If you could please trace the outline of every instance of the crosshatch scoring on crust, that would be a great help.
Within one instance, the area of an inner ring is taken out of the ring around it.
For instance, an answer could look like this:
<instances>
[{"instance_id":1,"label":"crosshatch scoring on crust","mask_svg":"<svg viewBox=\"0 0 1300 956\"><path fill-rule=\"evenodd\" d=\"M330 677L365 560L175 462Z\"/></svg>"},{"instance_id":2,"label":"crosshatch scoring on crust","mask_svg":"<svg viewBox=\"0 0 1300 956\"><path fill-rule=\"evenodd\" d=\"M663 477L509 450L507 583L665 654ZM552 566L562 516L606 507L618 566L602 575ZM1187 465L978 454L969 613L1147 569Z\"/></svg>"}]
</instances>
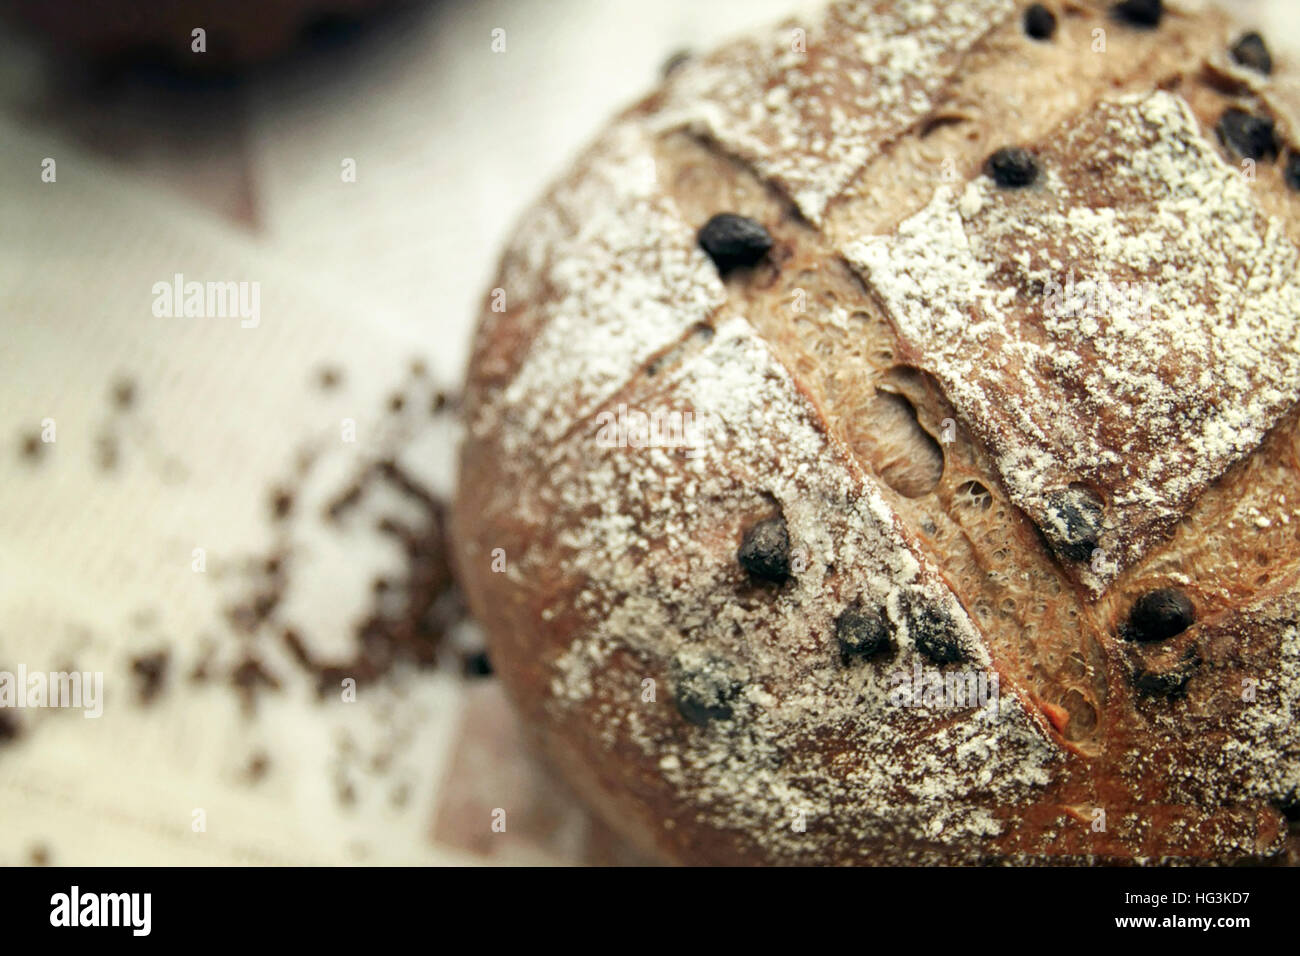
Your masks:
<instances>
[{"instance_id":1,"label":"crosshatch scoring on crust","mask_svg":"<svg viewBox=\"0 0 1300 956\"><path fill-rule=\"evenodd\" d=\"M940 186L930 205L887 236L863 237L844 252L881 300L904 341L989 448L1011 498L1044 530L1071 524L1055 505L1070 486L1083 483L1102 499L1092 554L1061 557L1096 594L1150 549L1228 467L1252 451L1300 395L1300 287L1294 279L1298 253L1281 224L1259 212L1244 177L1227 164L1181 97L1159 91L1103 103L1036 149L1041 176L1031 188L1009 190L982 176L959 188Z\"/></svg>"},{"instance_id":2,"label":"crosshatch scoring on crust","mask_svg":"<svg viewBox=\"0 0 1300 956\"><path fill-rule=\"evenodd\" d=\"M1295 340L1285 337L1296 251L1286 178L1296 124L1260 89L1261 70L1245 81L1206 80L1205 65L1242 35L1225 20L1173 5L1159 27L1115 17L1107 0L1049 5L1060 19L1047 42L1025 32L1020 1L861 0L678 65L663 88L625 114L520 229L502 268L512 311L485 319L467 403L472 420L457 516L470 591L492 634L494 662L581 791L670 860L691 862L1220 861L1280 853L1296 778L1295 504L1285 500L1297 460ZM694 417L705 425L691 457L658 445L622 448L592 438L594 416L622 406ZM930 672L935 678L997 677L999 706L954 712L894 700L894 676ZM1271 156L1259 126L1215 130L1239 92L1238 107L1273 119L1280 154L1247 185L1233 143ZM477 572L492 546L510 551L511 577ZM1101 28L1111 44L1104 56L1089 45Z\"/></svg>"},{"instance_id":3,"label":"crosshatch scoring on crust","mask_svg":"<svg viewBox=\"0 0 1300 956\"><path fill-rule=\"evenodd\" d=\"M982 37L1016 14L1016 0L946 0L942 3L900 4L890 0L835 4L805 29L789 25L777 28L760 40L738 42L705 59L687 64L670 79L656 127L661 130L684 127L716 141L727 152L749 163L766 179L780 187L809 221L819 223L826 209L881 148L931 112L938 95L961 66L963 57ZM762 106L754 108L753 91L763 92Z\"/></svg>"}]
</instances>

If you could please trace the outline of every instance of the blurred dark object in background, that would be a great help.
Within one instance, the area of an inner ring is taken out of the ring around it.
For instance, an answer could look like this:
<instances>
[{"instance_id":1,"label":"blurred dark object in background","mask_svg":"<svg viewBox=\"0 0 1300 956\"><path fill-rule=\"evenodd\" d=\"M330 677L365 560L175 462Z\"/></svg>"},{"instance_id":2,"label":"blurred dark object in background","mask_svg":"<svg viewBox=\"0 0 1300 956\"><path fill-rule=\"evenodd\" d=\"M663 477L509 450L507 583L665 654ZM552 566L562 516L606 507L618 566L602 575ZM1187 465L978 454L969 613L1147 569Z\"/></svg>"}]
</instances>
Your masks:
<instances>
[{"instance_id":1,"label":"blurred dark object in background","mask_svg":"<svg viewBox=\"0 0 1300 956\"><path fill-rule=\"evenodd\" d=\"M374 11L399 5L403 0L0 0L0 11L7 20L40 36L59 52L75 55L98 66L111 68L145 63L198 73L225 73L264 63L295 47L300 41L348 31ZM195 29L203 29L205 52L195 52Z\"/></svg>"}]
</instances>

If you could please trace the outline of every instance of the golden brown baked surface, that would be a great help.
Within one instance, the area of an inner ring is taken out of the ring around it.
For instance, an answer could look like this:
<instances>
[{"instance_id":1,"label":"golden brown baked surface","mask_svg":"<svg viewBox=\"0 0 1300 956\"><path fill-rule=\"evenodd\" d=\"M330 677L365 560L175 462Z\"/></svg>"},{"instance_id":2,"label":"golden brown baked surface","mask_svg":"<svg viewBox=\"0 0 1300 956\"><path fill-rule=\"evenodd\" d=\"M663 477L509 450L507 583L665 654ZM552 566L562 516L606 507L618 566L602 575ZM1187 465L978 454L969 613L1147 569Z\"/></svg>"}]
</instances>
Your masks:
<instances>
[{"instance_id":1,"label":"golden brown baked surface","mask_svg":"<svg viewBox=\"0 0 1300 956\"><path fill-rule=\"evenodd\" d=\"M548 753L610 821L665 858L685 862L1223 861L1281 857L1300 776L1300 509L1300 300L1293 80L1282 63L1269 75L1228 55L1241 31L1217 15L1168 2L1157 26L1117 14L1112 3L1054 2L1051 38L1027 37L1023 2L880 0L836 5L814 23L784 25L676 69L661 90L618 119L520 225L484 314L469 374L460 492L454 518L459 570L504 682ZM721 271L696 234L718 212L761 222L772 244L754 267ZM696 425L691 443L610 439L610 423L641 413ZM952 689L989 690L997 706L967 706Z\"/></svg>"}]
</instances>

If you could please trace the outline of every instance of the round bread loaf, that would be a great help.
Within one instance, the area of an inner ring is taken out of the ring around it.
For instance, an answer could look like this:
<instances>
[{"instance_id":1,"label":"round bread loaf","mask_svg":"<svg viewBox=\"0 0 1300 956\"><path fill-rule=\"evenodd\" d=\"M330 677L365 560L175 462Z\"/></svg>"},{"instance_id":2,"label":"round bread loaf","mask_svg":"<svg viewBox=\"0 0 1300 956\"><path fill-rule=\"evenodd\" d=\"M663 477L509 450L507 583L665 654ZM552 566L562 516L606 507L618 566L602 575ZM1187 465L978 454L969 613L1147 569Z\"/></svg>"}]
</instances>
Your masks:
<instances>
[{"instance_id":1,"label":"round bread loaf","mask_svg":"<svg viewBox=\"0 0 1300 956\"><path fill-rule=\"evenodd\" d=\"M46 37L56 48L103 62L157 61L198 73L244 67L272 59L294 46L304 31L357 22L376 9L393 5L393 0L159 0L97 0L92 4L79 0L0 0L0 13ZM195 29L204 30L202 53L195 52Z\"/></svg>"},{"instance_id":2,"label":"round bread loaf","mask_svg":"<svg viewBox=\"0 0 1300 956\"><path fill-rule=\"evenodd\" d=\"M1300 88L1261 40L1199 3L862 0L677 65L659 90L620 117L520 224L486 304L470 365L455 533L458 570L502 680L544 751L607 821L662 859L686 863L1222 862L1285 858L1300 778L1300 317Z\"/></svg>"}]
</instances>

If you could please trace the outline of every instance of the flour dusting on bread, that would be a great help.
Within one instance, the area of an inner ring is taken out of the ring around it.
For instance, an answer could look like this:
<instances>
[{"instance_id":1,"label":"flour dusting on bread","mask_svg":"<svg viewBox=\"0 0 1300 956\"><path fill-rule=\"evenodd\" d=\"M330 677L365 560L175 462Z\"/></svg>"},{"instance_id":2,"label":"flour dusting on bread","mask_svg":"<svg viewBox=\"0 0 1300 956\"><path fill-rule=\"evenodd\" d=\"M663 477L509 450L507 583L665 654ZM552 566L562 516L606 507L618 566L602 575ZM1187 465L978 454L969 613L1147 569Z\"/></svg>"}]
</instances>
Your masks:
<instances>
[{"instance_id":1,"label":"flour dusting on bread","mask_svg":"<svg viewBox=\"0 0 1300 956\"><path fill-rule=\"evenodd\" d=\"M555 614L575 606L589 624L556 661L552 705L562 711L598 705L604 747L627 734L714 827L755 833L784 850L830 859L869 854L880 842L997 836L1006 826L987 806L1024 804L1045 782L1059 752L1008 685L993 706L952 710L902 706L887 699L898 676L936 669L909 628L909 606L948 621L967 667L986 671L993 665L973 625L942 579L907 540L873 480L830 441L792 379L747 322L736 318L720 325L714 339L650 386L661 405L689 410L708 423L699 455L689 458L671 451L575 448L550 465L555 490L541 490L546 509L562 529L549 556L575 585ZM694 728L677 717L667 685L656 705L641 704L611 675L615 654L634 654L646 676L669 674L669 663L725 668L740 687L730 718ZM754 592L735 562L736 522L763 511L768 500L783 515L802 563L786 584ZM847 667L834 640L835 615L854 604L885 609L895 641L886 658ZM806 815L808 831L794 831L789 822L796 810ZM644 383L625 397L647 403ZM594 502L600 515L576 520ZM826 727L836 728L833 740L821 739Z\"/></svg>"},{"instance_id":2,"label":"flour dusting on bread","mask_svg":"<svg viewBox=\"0 0 1300 956\"><path fill-rule=\"evenodd\" d=\"M480 430L501 427L516 440L509 451L519 454L522 443L550 443L615 390L657 350L669 346L710 315L725 296L715 269L697 246L694 231L682 222L657 182L651 142L636 123L617 126L588 155L585 176L561 185L547 204L532 215L513 247L526 267L506 291L506 298L520 296L536 309L529 322L535 330L523 362L504 391L482 409L474 426ZM527 278L545 275L546 293ZM545 249L545 261L528 258Z\"/></svg>"},{"instance_id":3,"label":"flour dusting on bread","mask_svg":"<svg viewBox=\"0 0 1300 956\"><path fill-rule=\"evenodd\" d=\"M759 38L739 42L699 61L686 64L670 78L655 129L686 127L713 140L781 188L811 222L820 222L825 209L884 146L933 110L936 95L960 67L963 55L984 35L1015 12L1015 0L953 0L899 3L887 0L864 3L839 3L805 28L787 25Z\"/></svg>"},{"instance_id":4,"label":"flour dusting on bread","mask_svg":"<svg viewBox=\"0 0 1300 956\"><path fill-rule=\"evenodd\" d=\"M1103 0L1064 4L1051 39L1025 37L1014 0L865 0L837 4L798 32L792 23L675 68L663 89L623 115L523 223L501 267L508 311L485 313L466 397L470 421L455 519L460 569L504 683L570 782L613 822L667 859L688 862L1226 861L1278 855L1287 834L1280 808L1298 796L1299 536L1288 491L1300 462L1297 253L1287 178L1262 160L1257 183L1246 180L1213 127L1227 107L1267 112L1285 78L1250 79L1239 96L1203 68L1230 41L1223 18L1169 2L1159 29L1116 20ZM1000 680L999 706L906 705L892 693L912 675ZM602 423L626 410L697 417L690 446L601 440ZM719 215L752 239L738 265L705 229ZM932 464L927 481L895 481L910 454ZM1295 145L1290 118L1277 116L1280 136ZM1110 38L1109 53L1091 48L1097 28ZM1097 298L1107 283L1134 293Z\"/></svg>"},{"instance_id":5,"label":"flour dusting on bread","mask_svg":"<svg viewBox=\"0 0 1300 956\"><path fill-rule=\"evenodd\" d=\"M1255 447L1300 394L1300 286L1295 277L1297 251L1280 224L1258 212L1248 180L1224 162L1180 97L1158 92L1104 104L1051 138L1039 151L1044 180L1028 190L1006 190L984 177L961 190L941 187L931 204L889 236L867 237L844 251L886 303L901 336L992 450L1002 479L1016 503L1042 526L1052 521L1052 496L1079 482L1099 492L1106 505L1097 560L1078 563L1080 577L1098 590L1161 539L1208 484Z\"/></svg>"}]
</instances>

